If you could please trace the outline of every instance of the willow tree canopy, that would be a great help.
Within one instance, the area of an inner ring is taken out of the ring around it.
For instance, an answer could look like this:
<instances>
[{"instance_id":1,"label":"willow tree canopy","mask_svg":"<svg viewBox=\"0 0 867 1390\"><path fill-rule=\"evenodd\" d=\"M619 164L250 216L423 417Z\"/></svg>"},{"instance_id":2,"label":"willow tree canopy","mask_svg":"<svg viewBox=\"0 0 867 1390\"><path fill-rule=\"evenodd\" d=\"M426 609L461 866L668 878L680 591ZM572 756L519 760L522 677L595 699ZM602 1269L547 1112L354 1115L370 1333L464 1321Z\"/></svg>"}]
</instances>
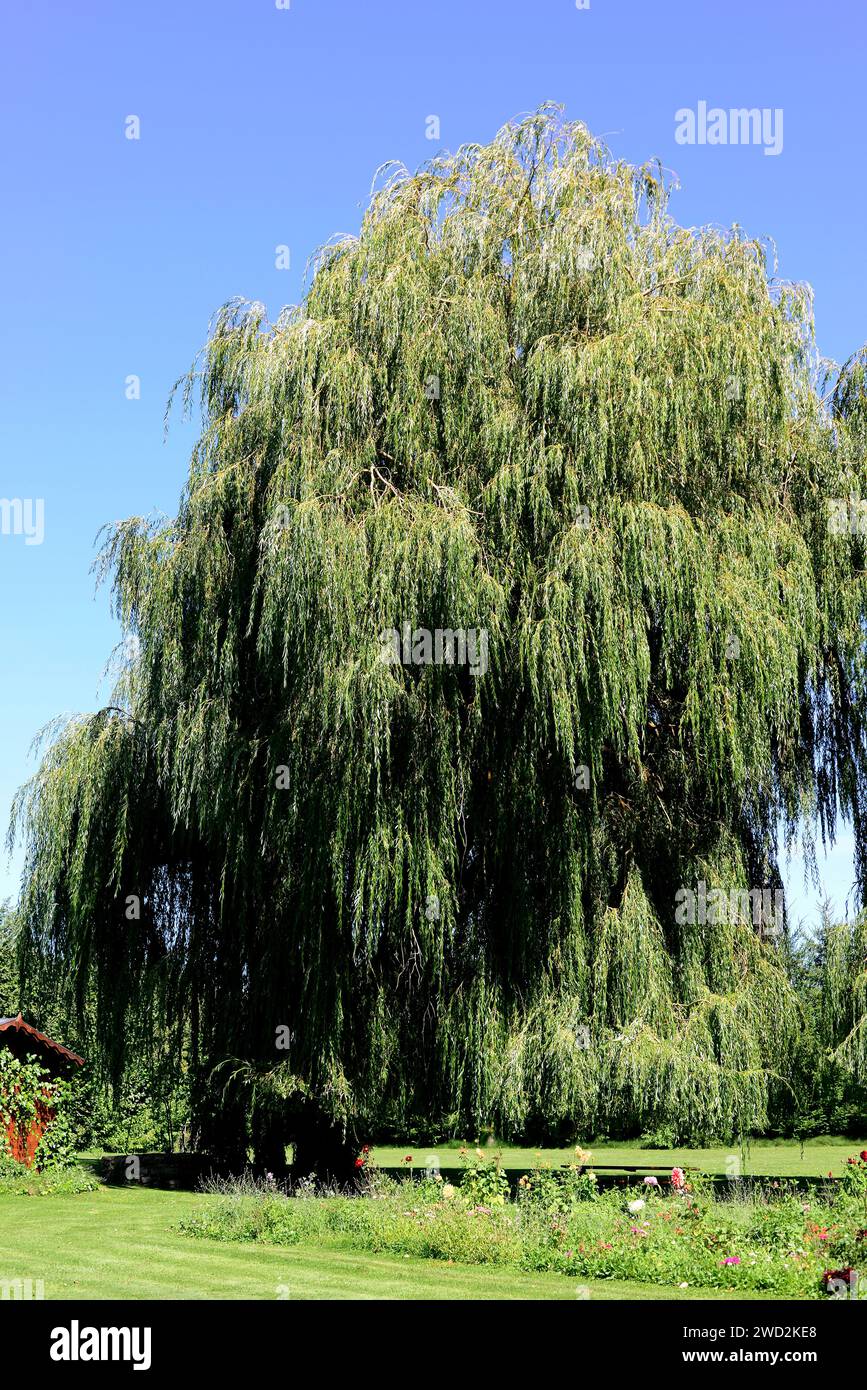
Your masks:
<instances>
[{"instance_id":1,"label":"willow tree canopy","mask_svg":"<svg viewBox=\"0 0 867 1390\"><path fill-rule=\"evenodd\" d=\"M96 990L98 1045L114 1069L144 1033L159 1027L189 1052L205 1139L244 1127L243 1107L288 1130L305 1106L358 1125L435 1114L516 1133L626 1129L675 1117L683 1132L729 1134L763 1124L772 1078L784 1078L800 1024L776 935L736 911L711 924L676 920L679 889L778 889L777 828L808 822L831 836L839 806L852 819L865 877L865 540L859 518L867 448L864 357L830 377L815 351L810 290L775 280L767 246L734 229L682 229L670 218L664 170L616 163L584 127L547 108L415 173L387 167L360 228L320 252L306 301L269 324L262 305L234 302L222 309L183 391L189 406L200 392L203 425L176 520L131 519L112 528L102 556L131 645L113 706L71 723L56 739L18 805L28 843L23 906L32 961L60 959L80 999ZM485 670L459 649L461 638L486 642Z\"/></svg>"}]
</instances>

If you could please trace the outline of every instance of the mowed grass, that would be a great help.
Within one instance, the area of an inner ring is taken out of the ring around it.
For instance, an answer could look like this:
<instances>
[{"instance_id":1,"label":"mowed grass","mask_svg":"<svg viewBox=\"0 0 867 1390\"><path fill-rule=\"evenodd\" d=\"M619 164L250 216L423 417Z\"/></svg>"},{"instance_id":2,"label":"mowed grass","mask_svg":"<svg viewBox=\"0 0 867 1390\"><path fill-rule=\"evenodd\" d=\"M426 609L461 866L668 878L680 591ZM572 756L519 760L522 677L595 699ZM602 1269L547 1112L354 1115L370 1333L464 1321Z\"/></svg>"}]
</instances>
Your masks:
<instances>
[{"instance_id":1,"label":"mowed grass","mask_svg":"<svg viewBox=\"0 0 867 1390\"><path fill-rule=\"evenodd\" d=\"M803 1147L795 1141L756 1140L744 1151L734 1147L658 1149L645 1149L637 1145L609 1142L587 1143L583 1146L592 1153L591 1166L618 1168L622 1165L637 1165L643 1168L686 1166L698 1168L709 1174L784 1177L839 1177L844 1170L847 1158L867 1148L867 1139L856 1140L834 1137L806 1140ZM413 1155L413 1169L423 1169L435 1157L442 1168L460 1167L459 1141L438 1145L376 1147L374 1158L381 1167L407 1169L406 1156ZM483 1152L491 1156L500 1151L503 1168L527 1170L545 1162L555 1165L576 1161L574 1147L540 1149L482 1143ZM472 1151L476 1145L467 1141L466 1146Z\"/></svg>"},{"instance_id":2,"label":"mowed grass","mask_svg":"<svg viewBox=\"0 0 867 1390\"><path fill-rule=\"evenodd\" d=\"M603 1300L730 1299L738 1296L715 1290L684 1290L610 1280L584 1282L560 1276L446 1264L441 1262L302 1247L288 1249L249 1244L230 1245L182 1236L171 1227L208 1197L142 1188L99 1188L96 1192L67 1197L32 1198L0 1194L0 1279L43 1279L46 1300L199 1300L573 1300L584 1297Z\"/></svg>"}]
</instances>

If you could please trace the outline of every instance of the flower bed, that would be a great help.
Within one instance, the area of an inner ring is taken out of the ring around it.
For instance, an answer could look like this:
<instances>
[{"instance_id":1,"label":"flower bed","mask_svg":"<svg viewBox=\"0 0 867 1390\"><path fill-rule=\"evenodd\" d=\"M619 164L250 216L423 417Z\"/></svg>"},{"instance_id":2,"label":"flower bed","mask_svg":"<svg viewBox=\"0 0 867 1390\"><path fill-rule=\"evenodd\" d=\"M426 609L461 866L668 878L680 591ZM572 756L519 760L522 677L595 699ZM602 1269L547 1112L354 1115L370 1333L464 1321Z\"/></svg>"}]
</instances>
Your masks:
<instances>
[{"instance_id":1,"label":"flower bed","mask_svg":"<svg viewBox=\"0 0 867 1390\"><path fill-rule=\"evenodd\" d=\"M357 1194L322 1193L305 1183L284 1194L274 1183L221 1184L203 1210L180 1224L185 1233L226 1240L257 1240L280 1244L324 1244L467 1263L495 1264L597 1279L609 1277L672 1286L771 1291L785 1297L858 1296L855 1270L863 1269L867 1286L867 1153L853 1160L842 1183L810 1198L780 1185L733 1200L718 1200L701 1177L674 1170L668 1183L648 1182L615 1192L599 1193L593 1175L578 1164L566 1169L538 1169L523 1178L514 1201L498 1161L478 1153L467 1157L461 1186L444 1183L435 1172L416 1180L385 1179L365 1155L363 1184Z\"/></svg>"}]
</instances>

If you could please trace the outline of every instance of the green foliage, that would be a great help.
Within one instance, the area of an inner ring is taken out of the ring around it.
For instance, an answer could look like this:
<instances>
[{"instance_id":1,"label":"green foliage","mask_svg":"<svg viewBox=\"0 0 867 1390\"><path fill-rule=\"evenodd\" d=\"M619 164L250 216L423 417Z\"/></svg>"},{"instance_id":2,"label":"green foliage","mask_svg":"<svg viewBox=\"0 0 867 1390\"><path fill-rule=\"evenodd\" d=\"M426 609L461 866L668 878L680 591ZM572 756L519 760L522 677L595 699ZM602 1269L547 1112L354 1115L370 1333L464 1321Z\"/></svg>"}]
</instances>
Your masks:
<instances>
[{"instance_id":1,"label":"green foliage","mask_svg":"<svg viewBox=\"0 0 867 1390\"><path fill-rule=\"evenodd\" d=\"M867 975L867 918L862 914L852 921L834 925L826 916L816 933L798 935L789 952L789 972L799 997L804 1028L800 1046L786 1087L778 1087L771 1106L771 1121L781 1132L802 1137L830 1132L860 1136L867 1111L867 1073L863 1058L865 990Z\"/></svg>"},{"instance_id":2,"label":"green foliage","mask_svg":"<svg viewBox=\"0 0 867 1390\"><path fill-rule=\"evenodd\" d=\"M0 1017L13 1017L18 1014L19 983L17 923L15 915L7 905L0 903Z\"/></svg>"},{"instance_id":3,"label":"green foliage","mask_svg":"<svg viewBox=\"0 0 867 1390\"><path fill-rule=\"evenodd\" d=\"M867 914L862 914L854 921L831 927L826 931L823 942L826 969L823 976L827 986L822 992L823 1016L823 1033L833 1047L834 1058L863 1085L867 1087Z\"/></svg>"},{"instance_id":4,"label":"green foliage","mask_svg":"<svg viewBox=\"0 0 867 1390\"><path fill-rule=\"evenodd\" d=\"M99 1066L88 1065L83 1073L77 1074L62 1115L45 1142L60 1143L60 1126L66 1126L68 1150L84 1150L98 1147L113 1151L173 1149L189 1120L189 1081L183 1057L178 1057L170 1047L160 1047L158 1038L150 1038L145 1046L126 1055L123 1076L112 1086ZM91 995L77 1016L64 989L66 972L57 960L45 962L23 990L19 972L19 917L12 909L0 906L0 1016L13 1016L24 1009L28 1021L89 1059L94 1046L94 1009Z\"/></svg>"},{"instance_id":5,"label":"green foliage","mask_svg":"<svg viewBox=\"0 0 867 1390\"><path fill-rule=\"evenodd\" d=\"M581 1165L573 1164L555 1170L548 1164L537 1167L521 1177L518 1184L518 1196L520 1200L541 1206L545 1210L553 1212L565 1212L580 1201L595 1201L598 1196L598 1186L595 1174L591 1171L582 1171Z\"/></svg>"},{"instance_id":6,"label":"green foliage","mask_svg":"<svg viewBox=\"0 0 867 1390\"><path fill-rule=\"evenodd\" d=\"M460 1187L461 1198L472 1204L503 1205L509 1195L509 1183L505 1172L500 1163L500 1154L486 1156L481 1149L476 1149L472 1154L464 1150L460 1151L463 1170Z\"/></svg>"},{"instance_id":7,"label":"green foliage","mask_svg":"<svg viewBox=\"0 0 867 1390\"><path fill-rule=\"evenodd\" d=\"M387 1118L450 1115L466 1130L633 1133L673 1122L692 1138L749 1133L767 1123L769 1099L791 1082L805 1029L783 950L740 916L709 929L676 921L677 889L778 887L777 825L815 824L831 838L840 809L854 824L861 877L865 866L867 537L828 526L835 499L866 495L867 433L863 356L830 373L816 356L810 290L777 280L767 247L739 230L681 229L670 216L663 171L616 162L585 128L547 108L417 172L389 168L359 230L322 251L305 302L268 323L262 305L233 302L221 311L181 394L204 418L176 518L127 520L110 530L101 560L130 643L112 705L60 729L16 808L28 849L21 912L29 983L59 961L75 1008L92 1011L96 1058L114 1079L150 1048L189 1072L197 1131L211 1145L272 1151L315 1110L342 1132ZM409 628L486 631L490 668L384 663L381 634ZM863 1076L865 997L860 983L833 995L840 1062ZM830 952L837 979L852 978L854 956L844 942Z\"/></svg>"},{"instance_id":8,"label":"green foliage","mask_svg":"<svg viewBox=\"0 0 867 1390\"><path fill-rule=\"evenodd\" d=\"M829 1237L827 1244L827 1252L828 1266L830 1270L850 1269L858 1273L860 1283L865 1282L867 1267L867 1226L859 1225L857 1220L852 1220L841 1229L835 1230Z\"/></svg>"},{"instance_id":9,"label":"green foliage","mask_svg":"<svg viewBox=\"0 0 867 1390\"><path fill-rule=\"evenodd\" d=\"M7 1156L0 1155L0 1193L25 1196L68 1196L96 1190L99 1184L92 1173L77 1165L47 1168L41 1171L25 1167Z\"/></svg>"},{"instance_id":10,"label":"green foliage","mask_svg":"<svg viewBox=\"0 0 867 1390\"><path fill-rule=\"evenodd\" d=\"M7 1129L9 1125L26 1135L34 1123L41 1120L47 1111L52 1112L51 1119L42 1135L34 1155L35 1169L64 1169L72 1164L74 1156L74 1129L69 1113L70 1099L74 1091L75 1082L51 1078L50 1074L35 1057L19 1058L0 1045L0 1142L8 1157L10 1153Z\"/></svg>"},{"instance_id":11,"label":"green foliage","mask_svg":"<svg viewBox=\"0 0 867 1390\"><path fill-rule=\"evenodd\" d=\"M178 1148L189 1116L188 1086L184 1075L167 1086L164 1078L153 1074L140 1058L129 1058L121 1083L113 1088L90 1069L77 1089L72 1113L76 1148L80 1150L101 1149L111 1152L173 1151Z\"/></svg>"},{"instance_id":12,"label":"green foliage","mask_svg":"<svg viewBox=\"0 0 867 1390\"><path fill-rule=\"evenodd\" d=\"M640 1144L642 1148L666 1150L674 1148L678 1145L680 1137L676 1125L672 1123L666 1123L658 1126L653 1130L640 1136Z\"/></svg>"},{"instance_id":13,"label":"green foliage","mask_svg":"<svg viewBox=\"0 0 867 1390\"><path fill-rule=\"evenodd\" d=\"M76 1128L70 1112L70 1094L74 1091L75 1081L54 1082L53 1108L55 1113L52 1120L41 1137L34 1155L34 1166L39 1170L65 1169L74 1165L76 1153Z\"/></svg>"},{"instance_id":14,"label":"green foliage","mask_svg":"<svg viewBox=\"0 0 867 1390\"><path fill-rule=\"evenodd\" d=\"M37 1118L41 1107L51 1107L58 1093L57 1083L52 1083L49 1074L34 1057L21 1059L5 1048L0 1048L0 1124L4 1127L11 1124L17 1128L27 1130Z\"/></svg>"},{"instance_id":15,"label":"green foliage","mask_svg":"<svg viewBox=\"0 0 867 1390\"><path fill-rule=\"evenodd\" d=\"M842 1185L845 1192L857 1202L861 1204L864 1220L867 1225L867 1150L863 1150L860 1156L848 1158L842 1179Z\"/></svg>"}]
</instances>

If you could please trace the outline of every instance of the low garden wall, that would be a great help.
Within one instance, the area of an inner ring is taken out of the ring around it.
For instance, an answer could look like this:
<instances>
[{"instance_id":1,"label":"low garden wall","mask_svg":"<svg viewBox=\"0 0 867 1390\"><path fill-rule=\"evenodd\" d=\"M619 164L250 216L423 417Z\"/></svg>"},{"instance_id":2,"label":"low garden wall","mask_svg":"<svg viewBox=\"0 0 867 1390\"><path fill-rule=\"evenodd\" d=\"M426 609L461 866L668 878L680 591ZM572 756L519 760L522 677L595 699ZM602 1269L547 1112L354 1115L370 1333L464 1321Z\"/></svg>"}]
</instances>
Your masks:
<instances>
[{"instance_id":1,"label":"low garden wall","mask_svg":"<svg viewBox=\"0 0 867 1390\"><path fill-rule=\"evenodd\" d=\"M126 1185L131 1183L162 1189L194 1190L201 1180L210 1176L228 1178L237 1170L231 1165L197 1153L167 1153L156 1152L128 1155L103 1155L98 1164L99 1176L109 1185ZM838 1181L827 1177L807 1176L779 1176L763 1174L732 1177L724 1175L708 1175L720 1197L778 1184L788 1190L810 1191ZM656 1176L661 1187L668 1186L671 1170L653 1166L613 1169L610 1173L591 1164L588 1168L596 1174L598 1186L603 1189L641 1184L646 1176ZM459 1184L464 1172L463 1168L442 1166L439 1170L445 1182ZM425 1169L385 1169L393 1176L425 1177ZM525 1169L505 1169L510 1188L514 1192ZM250 1165L247 1170L260 1179L268 1175L264 1166ZM295 1174L290 1166L286 1175L290 1181L307 1176L302 1173Z\"/></svg>"}]
</instances>

